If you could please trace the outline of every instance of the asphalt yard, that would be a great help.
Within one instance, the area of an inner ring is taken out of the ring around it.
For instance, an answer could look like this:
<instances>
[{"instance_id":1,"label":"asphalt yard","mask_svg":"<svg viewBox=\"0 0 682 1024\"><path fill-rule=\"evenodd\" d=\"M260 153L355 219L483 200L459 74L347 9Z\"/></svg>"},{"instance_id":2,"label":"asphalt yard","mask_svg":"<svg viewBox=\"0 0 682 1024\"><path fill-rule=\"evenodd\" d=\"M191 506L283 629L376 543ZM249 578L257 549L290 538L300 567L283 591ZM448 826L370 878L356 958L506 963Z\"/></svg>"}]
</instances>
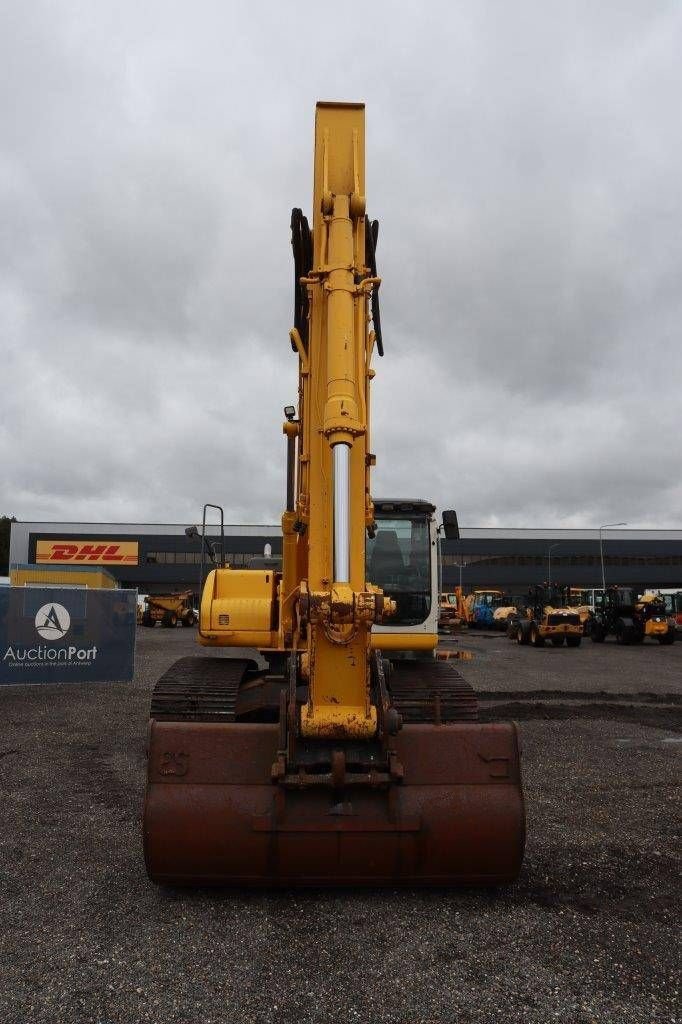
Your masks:
<instances>
[{"instance_id":1,"label":"asphalt yard","mask_svg":"<svg viewBox=\"0 0 682 1024\"><path fill-rule=\"evenodd\" d=\"M466 649L475 655L459 668L480 694L482 718L515 718L521 725L528 824L527 854L519 882L496 891L372 891L299 893L160 890L148 883L142 858L140 831L149 696L156 678L177 658L194 652L192 632L138 629L137 673L133 684L2 688L0 872L1 901L0 1020L20 1024L142 1024L238 1024L242 1022L348 1022L406 1024L486 1022L598 1024L681 1021L679 993L679 790L682 741L682 644L627 647L585 641L578 650L519 647L500 635L473 634L443 641L449 650Z\"/></svg>"}]
</instances>

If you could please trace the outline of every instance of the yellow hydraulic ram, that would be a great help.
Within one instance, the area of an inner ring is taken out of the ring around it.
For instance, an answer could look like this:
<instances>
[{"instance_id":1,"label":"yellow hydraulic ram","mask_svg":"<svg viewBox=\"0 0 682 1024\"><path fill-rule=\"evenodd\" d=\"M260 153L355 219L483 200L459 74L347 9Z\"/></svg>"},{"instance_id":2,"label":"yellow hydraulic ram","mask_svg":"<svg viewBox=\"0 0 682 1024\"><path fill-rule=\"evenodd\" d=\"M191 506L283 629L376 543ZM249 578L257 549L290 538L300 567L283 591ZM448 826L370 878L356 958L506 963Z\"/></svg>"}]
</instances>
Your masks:
<instances>
[{"instance_id":1,"label":"yellow hydraulic ram","mask_svg":"<svg viewBox=\"0 0 682 1024\"><path fill-rule=\"evenodd\" d=\"M372 344L368 331L368 296L376 284L365 265L365 151L364 106L360 104L320 104L316 111L312 269L304 282L309 294L308 373L302 379L300 414L303 443L300 459L308 471L300 473L296 512L307 533L307 580L300 580L302 619L309 627L305 669L309 677L310 697L300 714L303 736L370 737L377 732L377 712L369 697L369 633L383 602L380 595L368 590L365 583L365 530L372 517L368 486L367 409Z\"/></svg>"}]
</instances>

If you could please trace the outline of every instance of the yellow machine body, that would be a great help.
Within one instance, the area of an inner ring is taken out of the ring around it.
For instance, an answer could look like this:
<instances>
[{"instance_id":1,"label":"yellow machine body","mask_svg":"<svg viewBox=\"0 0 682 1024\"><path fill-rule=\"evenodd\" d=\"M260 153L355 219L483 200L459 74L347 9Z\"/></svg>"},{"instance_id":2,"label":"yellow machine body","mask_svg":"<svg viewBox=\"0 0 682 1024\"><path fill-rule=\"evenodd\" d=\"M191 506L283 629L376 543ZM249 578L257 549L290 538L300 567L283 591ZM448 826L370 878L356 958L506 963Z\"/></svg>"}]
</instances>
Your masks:
<instances>
[{"instance_id":1,"label":"yellow machine body","mask_svg":"<svg viewBox=\"0 0 682 1024\"><path fill-rule=\"evenodd\" d=\"M549 605L544 607L544 616L537 624L540 635L545 639L564 637L574 637L581 638L583 634L583 626L581 621L575 622L570 621L576 615L577 609L569 608L555 608Z\"/></svg>"},{"instance_id":2,"label":"yellow machine body","mask_svg":"<svg viewBox=\"0 0 682 1024\"><path fill-rule=\"evenodd\" d=\"M656 638L660 636L665 636L669 633L670 627L669 620L665 617L655 619L647 619L645 625L645 636L653 638Z\"/></svg>"},{"instance_id":3,"label":"yellow machine body","mask_svg":"<svg viewBox=\"0 0 682 1024\"><path fill-rule=\"evenodd\" d=\"M159 594L147 595L145 602L150 609L161 611L171 611L179 613L190 603L192 594L191 590L180 594L169 594L163 595Z\"/></svg>"},{"instance_id":4,"label":"yellow machine body","mask_svg":"<svg viewBox=\"0 0 682 1024\"><path fill-rule=\"evenodd\" d=\"M240 570L228 568L212 570L208 575L202 593L200 613L200 642L205 645L249 646L259 648L274 648L278 646L277 619L277 574L271 570Z\"/></svg>"},{"instance_id":5,"label":"yellow machine body","mask_svg":"<svg viewBox=\"0 0 682 1024\"><path fill-rule=\"evenodd\" d=\"M430 633L412 633L396 631L388 633L372 633L370 640L370 649L379 650L386 653L401 651L422 652L434 652L438 645L438 635Z\"/></svg>"},{"instance_id":6,"label":"yellow machine body","mask_svg":"<svg viewBox=\"0 0 682 1024\"><path fill-rule=\"evenodd\" d=\"M668 636L672 630L674 636L675 623L674 619L666 614L661 597L655 593L647 592L639 598L637 604L644 610L650 609L653 606L661 606L661 614L656 614L646 619L644 629L644 636L655 639Z\"/></svg>"}]
</instances>

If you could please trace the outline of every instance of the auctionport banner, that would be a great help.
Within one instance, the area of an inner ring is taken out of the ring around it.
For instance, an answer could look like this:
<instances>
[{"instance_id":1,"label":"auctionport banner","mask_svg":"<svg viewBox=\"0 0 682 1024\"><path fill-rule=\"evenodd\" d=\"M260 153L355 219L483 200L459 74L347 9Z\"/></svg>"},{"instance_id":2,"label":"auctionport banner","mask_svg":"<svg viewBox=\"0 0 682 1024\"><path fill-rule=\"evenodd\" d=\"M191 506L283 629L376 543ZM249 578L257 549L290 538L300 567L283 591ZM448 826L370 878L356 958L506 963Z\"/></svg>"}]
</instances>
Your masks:
<instances>
[{"instance_id":1,"label":"auctionport banner","mask_svg":"<svg viewBox=\"0 0 682 1024\"><path fill-rule=\"evenodd\" d=\"M0 684L129 681L133 679L136 626L136 590L105 590L81 588L33 587L0 587Z\"/></svg>"}]
</instances>

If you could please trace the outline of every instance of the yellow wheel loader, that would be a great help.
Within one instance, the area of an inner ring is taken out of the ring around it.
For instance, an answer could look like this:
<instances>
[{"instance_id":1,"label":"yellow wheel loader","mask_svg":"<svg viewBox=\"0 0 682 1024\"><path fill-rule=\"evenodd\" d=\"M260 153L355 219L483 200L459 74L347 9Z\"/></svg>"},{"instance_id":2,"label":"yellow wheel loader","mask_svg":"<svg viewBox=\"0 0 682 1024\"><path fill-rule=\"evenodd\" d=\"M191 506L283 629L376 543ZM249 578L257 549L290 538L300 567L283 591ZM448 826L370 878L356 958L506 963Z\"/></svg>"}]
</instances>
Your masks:
<instances>
[{"instance_id":1,"label":"yellow wheel loader","mask_svg":"<svg viewBox=\"0 0 682 1024\"><path fill-rule=\"evenodd\" d=\"M143 842L148 873L156 883L253 886L383 885L495 885L516 879L522 862L525 829L518 736L514 724L477 722L475 696L450 663L437 660L438 588L436 520L432 504L417 499L373 502L370 490L369 412L373 354L383 355L376 262L378 227L366 214L364 105L320 102L316 111L312 232L301 210L294 210L291 221L295 269L295 313L290 338L298 363L298 404L285 409L287 484L282 567L245 570L225 568L223 556L207 576L201 597L199 636L205 655L179 659L156 685L152 698Z\"/></svg>"},{"instance_id":2,"label":"yellow wheel loader","mask_svg":"<svg viewBox=\"0 0 682 1024\"><path fill-rule=\"evenodd\" d=\"M566 606L566 592L560 588L542 585L532 587L529 591L527 608L518 617L509 619L507 635L521 645L530 644L535 647L542 647L547 640L555 647L567 646L573 648L580 647L583 634L583 628L577 610Z\"/></svg>"}]
</instances>

